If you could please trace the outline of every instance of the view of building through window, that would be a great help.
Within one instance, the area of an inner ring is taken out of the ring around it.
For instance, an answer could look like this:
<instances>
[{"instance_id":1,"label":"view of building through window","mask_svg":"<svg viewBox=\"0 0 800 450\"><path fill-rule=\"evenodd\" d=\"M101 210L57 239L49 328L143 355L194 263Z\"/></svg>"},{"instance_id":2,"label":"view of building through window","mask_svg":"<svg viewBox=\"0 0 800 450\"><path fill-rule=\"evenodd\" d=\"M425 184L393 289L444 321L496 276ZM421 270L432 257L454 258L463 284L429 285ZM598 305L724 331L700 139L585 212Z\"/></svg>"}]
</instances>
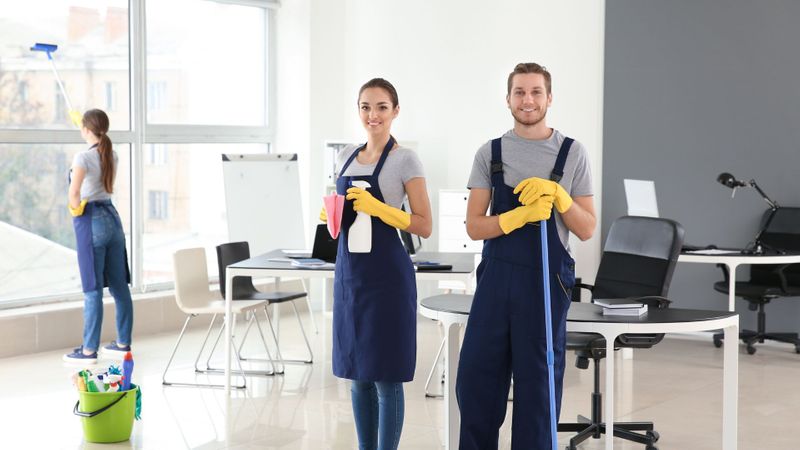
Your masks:
<instances>
[{"instance_id":1,"label":"view of building through window","mask_svg":"<svg viewBox=\"0 0 800 450\"><path fill-rule=\"evenodd\" d=\"M54 62L74 111L101 108L109 114L112 138L119 160L113 200L121 216L128 244L132 269L140 268L138 290L172 280L171 255L177 248L204 246L210 252L227 238L221 159L222 153L265 153L270 142L254 138L252 143L230 144L203 129L180 130L181 137L196 133L209 143L194 137L183 143L145 142L149 125L235 127L268 127L268 9L202 0L146 1L147 21L146 68L142 103L147 122L133 129L132 72L130 20L127 0L53 0L18 3L0 15L0 133L11 138L0 140L0 304L13 299L79 295L80 287L71 218L66 207L69 168L75 153L87 149L68 117L68 109L46 54L30 50L36 42L55 44ZM53 130L74 131L74 138L53 140ZM175 20L187 9L192 9L192 21ZM215 261L211 259L208 274L216 274ZM139 227L133 227L137 213L142 216ZM131 163L138 158L140 166ZM131 201L140 198L138 206Z\"/></svg>"}]
</instances>

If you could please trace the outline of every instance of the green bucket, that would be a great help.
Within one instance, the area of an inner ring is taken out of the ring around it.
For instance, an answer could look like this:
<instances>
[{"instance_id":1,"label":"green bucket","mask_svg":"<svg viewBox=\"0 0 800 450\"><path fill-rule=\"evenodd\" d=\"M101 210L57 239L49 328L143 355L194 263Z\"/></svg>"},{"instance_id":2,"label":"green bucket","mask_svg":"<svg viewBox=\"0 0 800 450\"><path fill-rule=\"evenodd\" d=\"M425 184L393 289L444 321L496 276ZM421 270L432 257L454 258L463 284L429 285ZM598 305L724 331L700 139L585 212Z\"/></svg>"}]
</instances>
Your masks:
<instances>
[{"instance_id":1,"label":"green bucket","mask_svg":"<svg viewBox=\"0 0 800 450\"><path fill-rule=\"evenodd\" d=\"M135 412L136 398L139 387L133 384L130 390L121 392L79 392L79 399L74 408L73 413L82 418L84 438L87 442L100 443L109 443L125 441L130 438L133 426Z\"/></svg>"}]
</instances>

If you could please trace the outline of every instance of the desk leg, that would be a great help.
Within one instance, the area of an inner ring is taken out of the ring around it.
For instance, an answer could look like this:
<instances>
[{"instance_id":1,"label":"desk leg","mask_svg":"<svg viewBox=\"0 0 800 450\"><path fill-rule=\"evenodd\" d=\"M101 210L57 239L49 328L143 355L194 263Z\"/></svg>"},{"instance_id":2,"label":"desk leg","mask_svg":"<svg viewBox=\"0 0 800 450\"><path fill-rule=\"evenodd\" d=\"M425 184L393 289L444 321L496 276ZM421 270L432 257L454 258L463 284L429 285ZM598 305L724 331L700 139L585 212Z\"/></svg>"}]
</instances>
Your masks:
<instances>
[{"instance_id":1,"label":"desk leg","mask_svg":"<svg viewBox=\"0 0 800 450\"><path fill-rule=\"evenodd\" d=\"M459 359L459 343L460 337L459 332L460 328L457 323L449 322L443 322L446 342L445 345L445 383L443 395L444 405L445 449L450 450L458 449L459 445L460 419L460 413L457 402L455 390L455 384Z\"/></svg>"},{"instance_id":2,"label":"desk leg","mask_svg":"<svg viewBox=\"0 0 800 450\"><path fill-rule=\"evenodd\" d=\"M728 307L728 311L732 312L735 311L735 294L736 272L738 264L727 264L729 272L729 290ZM727 342L738 342L738 335L733 338L733 341L727 341L728 337L726 334L725 338Z\"/></svg>"},{"instance_id":3,"label":"desk leg","mask_svg":"<svg viewBox=\"0 0 800 450\"><path fill-rule=\"evenodd\" d=\"M225 375L224 374L225 382L224 393L226 397L230 397L231 383L231 351L232 329L232 295L233 289L232 285L234 276L231 269L228 269L226 279L225 318L224 316L225 328Z\"/></svg>"},{"instance_id":4,"label":"desk leg","mask_svg":"<svg viewBox=\"0 0 800 450\"><path fill-rule=\"evenodd\" d=\"M605 406L604 421L606 425L605 442L605 450L612 450L614 437L613 435L614 409L614 368L615 358L614 345L617 335L605 335L607 348L606 359L606 387L604 396Z\"/></svg>"},{"instance_id":5,"label":"desk leg","mask_svg":"<svg viewBox=\"0 0 800 450\"><path fill-rule=\"evenodd\" d=\"M738 319L737 317L737 324L724 328L724 337L725 341L724 350L723 381L723 419L722 432L723 430L722 446L723 450L737 450L738 392Z\"/></svg>"}]
</instances>

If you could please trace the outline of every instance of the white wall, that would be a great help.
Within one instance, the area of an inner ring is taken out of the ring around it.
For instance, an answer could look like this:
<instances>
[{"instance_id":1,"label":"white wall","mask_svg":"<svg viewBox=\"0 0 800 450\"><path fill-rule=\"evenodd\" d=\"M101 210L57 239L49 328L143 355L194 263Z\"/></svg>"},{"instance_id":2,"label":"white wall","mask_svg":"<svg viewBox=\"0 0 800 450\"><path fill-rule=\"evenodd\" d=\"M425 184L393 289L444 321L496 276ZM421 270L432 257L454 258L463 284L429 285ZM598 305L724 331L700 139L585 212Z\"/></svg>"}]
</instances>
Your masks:
<instances>
[{"instance_id":1,"label":"white wall","mask_svg":"<svg viewBox=\"0 0 800 450\"><path fill-rule=\"evenodd\" d=\"M309 207L306 214L311 224L318 212L322 187L322 153L324 140L339 139L364 141L364 133L357 119L356 98L359 85L377 75L388 79L399 89L401 112L393 127L393 134L401 141L414 142L425 167L435 215L439 188L465 188L475 150L481 145L514 125L505 104L506 77L516 63L532 61L544 64L553 74L554 101L547 122L582 142L590 152L595 176L596 203L599 210L602 138L603 40L604 2L583 2L579 9L574 2L511 0L489 2L406 0L288 0L283 2L278 18L296 14L290 25L280 22L280 45L285 45L288 61L278 60L280 66L291 62L293 69L279 68L292 86L279 84L279 120L304 124L293 128L279 124L279 146L289 141L284 133L309 133L290 137L294 147L309 145ZM573 246L578 260L578 273L592 281L599 258L599 231L593 240ZM436 231L424 247L436 250ZM308 12L308 22L297 18ZM307 66L311 73L297 72ZM303 54L309 62L300 62Z\"/></svg>"}]
</instances>

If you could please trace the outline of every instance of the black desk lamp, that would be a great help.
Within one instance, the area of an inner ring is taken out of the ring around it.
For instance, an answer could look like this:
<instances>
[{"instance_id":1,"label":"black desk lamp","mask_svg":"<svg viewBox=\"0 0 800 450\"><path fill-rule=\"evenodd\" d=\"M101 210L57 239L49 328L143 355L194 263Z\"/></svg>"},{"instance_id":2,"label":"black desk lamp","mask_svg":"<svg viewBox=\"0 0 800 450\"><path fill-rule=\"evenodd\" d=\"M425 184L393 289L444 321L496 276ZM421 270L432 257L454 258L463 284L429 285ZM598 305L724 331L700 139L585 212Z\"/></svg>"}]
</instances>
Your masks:
<instances>
[{"instance_id":1,"label":"black desk lamp","mask_svg":"<svg viewBox=\"0 0 800 450\"><path fill-rule=\"evenodd\" d=\"M736 188L749 186L755 188L769 206L771 211L769 215L753 241L742 253L759 255L764 254L766 249L773 250L779 253L784 252L772 248L761 241L762 235L769 226L780 206L766 195L753 178L748 182L738 180L730 173L724 172L718 176L717 181L733 190L732 197L735 196Z\"/></svg>"}]
</instances>

